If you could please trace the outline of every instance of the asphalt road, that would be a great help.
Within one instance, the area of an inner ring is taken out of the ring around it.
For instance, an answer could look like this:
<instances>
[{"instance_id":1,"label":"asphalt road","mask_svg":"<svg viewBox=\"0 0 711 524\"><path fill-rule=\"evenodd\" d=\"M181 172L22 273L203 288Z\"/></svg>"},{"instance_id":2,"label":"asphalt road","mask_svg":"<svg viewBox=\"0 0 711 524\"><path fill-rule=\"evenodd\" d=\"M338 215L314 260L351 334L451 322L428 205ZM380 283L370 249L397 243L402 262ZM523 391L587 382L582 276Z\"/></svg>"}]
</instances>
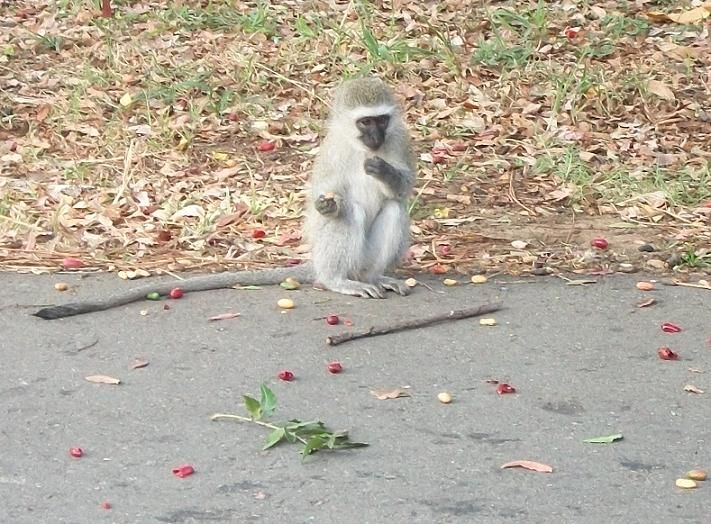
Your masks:
<instances>
[{"instance_id":1,"label":"asphalt road","mask_svg":"<svg viewBox=\"0 0 711 524\"><path fill-rule=\"evenodd\" d=\"M690 491L677 488L674 481L692 467L711 469L711 291L663 286L645 294L634 287L640 275L598 278L598 284L571 286L553 276L536 279L495 278L483 285L418 287L410 297L365 301L309 289L289 292L276 288L195 293L170 302L147 302L58 321L45 321L30 316L31 305L63 302L134 284L109 276L80 278L76 275L26 276L0 273L0 523L177 523L202 522L329 523L696 523L711 522L711 480ZM209 420L214 412L245 414L241 394L256 393L264 381L277 395L276 420L317 418L371 445L367 448L314 454L302 464L296 445L260 451L268 430L246 422ZM323 341L327 335L474 305L500 299L506 308L492 315L499 325L486 327L470 319L328 347ZM522 458L552 465L553 473L500 468L501 464ZM409 386L410 397L378 401L369 390ZM624 439L610 444L586 444L584 438L623 433ZM120 378L121 385L91 384L84 377L99 374ZM681 356L680 361L659 360L656 349L666 344ZM498 395L489 380L501 380L517 388L516 394ZM328 326L321 317L335 312L354 326ZM183 479L172 475L173 467L191 463L196 473ZM296 308L284 314L275 305L284 295L296 301ZM241 317L209 323L206 318L231 310ZM677 322L684 330L675 334L661 332L662 322ZM297 379L289 384L275 377L282 368L292 370ZM329 375L325 364L339 359L345 372ZM455 400L447 406L438 402L437 393L447 390ZM69 448L79 446L86 452L82 458L69 457ZM658 302L640 309L635 304L653 295ZM62 280L72 289L60 294L52 286ZM150 362L146 368L130 369L136 358ZM706 392L697 395L683 390L689 383Z\"/></svg>"}]
</instances>

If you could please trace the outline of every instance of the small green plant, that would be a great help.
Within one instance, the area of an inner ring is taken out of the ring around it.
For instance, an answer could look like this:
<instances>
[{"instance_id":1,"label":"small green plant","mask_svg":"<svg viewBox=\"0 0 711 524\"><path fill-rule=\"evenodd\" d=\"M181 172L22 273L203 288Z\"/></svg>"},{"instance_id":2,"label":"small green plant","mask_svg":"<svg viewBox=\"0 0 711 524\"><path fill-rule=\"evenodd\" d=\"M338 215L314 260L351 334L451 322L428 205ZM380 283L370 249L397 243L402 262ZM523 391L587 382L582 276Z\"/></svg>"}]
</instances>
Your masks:
<instances>
[{"instance_id":1,"label":"small green plant","mask_svg":"<svg viewBox=\"0 0 711 524\"><path fill-rule=\"evenodd\" d=\"M693 246L688 246L684 252L680 254L681 265L691 268L702 268L711 267L711 253L701 249L696 250Z\"/></svg>"},{"instance_id":2,"label":"small green plant","mask_svg":"<svg viewBox=\"0 0 711 524\"><path fill-rule=\"evenodd\" d=\"M349 441L347 431L330 431L323 422L317 420L303 421L296 419L292 419L285 423L277 424L266 422L263 419L271 416L276 409L276 397L270 388L263 383L260 387L260 400L248 395L243 395L244 403L250 417L246 417L238 415L218 413L212 416L210 420L229 419L250 422L272 430L267 437L262 449L266 450L284 442L301 444L302 462L309 455L322 450L348 449L366 447L367 443Z\"/></svg>"}]
</instances>

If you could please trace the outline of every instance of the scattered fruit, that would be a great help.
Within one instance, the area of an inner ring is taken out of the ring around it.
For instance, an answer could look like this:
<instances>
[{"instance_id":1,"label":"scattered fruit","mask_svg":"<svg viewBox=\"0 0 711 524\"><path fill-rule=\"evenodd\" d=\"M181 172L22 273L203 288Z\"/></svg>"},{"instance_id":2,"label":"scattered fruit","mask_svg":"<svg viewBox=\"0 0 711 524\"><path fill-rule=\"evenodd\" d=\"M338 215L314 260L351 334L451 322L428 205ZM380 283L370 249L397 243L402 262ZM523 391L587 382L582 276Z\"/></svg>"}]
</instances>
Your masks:
<instances>
[{"instance_id":1,"label":"scattered fruit","mask_svg":"<svg viewBox=\"0 0 711 524\"><path fill-rule=\"evenodd\" d=\"M71 447L69 451L70 456L75 457L73 458L78 458L82 457L84 453L81 447Z\"/></svg>"},{"instance_id":2,"label":"scattered fruit","mask_svg":"<svg viewBox=\"0 0 711 524\"><path fill-rule=\"evenodd\" d=\"M128 278L126 271L120 270L117 274L118 277L124 280L127 280Z\"/></svg>"},{"instance_id":3,"label":"scattered fruit","mask_svg":"<svg viewBox=\"0 0 711 524\"><path fill-rule=\"evenodd\" d=\"M452 250L451 246L445 244L445 245L440 246L440 251L443 256L447 256L451 255Z\"/></svg>"},{"instance_id":4,"label":"scattered fruit","mask_svg":"<svg viewBox=\"0 0 711 524\"><path fill-rule=\"evenodd\" d=\"M434 274L444 274L448 271L447 267L440 264L434 264L436 265L432 266L431 271Z\"/></svg>"},{"instance_id":5,"label":"scattered fruit","mask_svg":"<svg viewBox=\"0 0 711 524\"><path fill-rule=\"evenodd\" d=\"M265 237L266 236L266 232L262 229L254 229L252 232L252 238L256 239L260 239Z\"/></svg>"},{"instance_id":6,"label":"scattered fruit","mask_svg":"<svg viewBox=\"0 0 711 524\"><path fill-rule=\"evenodd\" d=\"M497 394L501 395L508 394L512 394L516 392L516 389L512 386L506 383L500 383L499 385L498 383L496 390Z\"/></svg>"},{"instance_id":7,"label":"scattered fruit","mask_svg":"<svg viewBox=\"0 0 711 524\"><path fill-rule=\"evenodd\" d=\"M293 381L295 377L293 372L292 372L288 370L284 370L280 372L279 371L278 377L280 380L287 381Z\"/></svg>"},{"instance_id":8,"label":"scattered fruit","mask_svg":"<svg viewBox=\"0 0 711 524\"><path fill-rule=\"evenodd\" d=\"M640 290L645 291L650 291L655 289L654 283L643 281L636 283L636 287Z\"/></svg>"},{"instance_id":9,"label":"scattered fruit","mask_svg":"<svg viewBox=\"0 0 711 524\"><path fill-rule=\"evenodd\" d=\"M686 477L689 479L696 481L705 481L707 478L707 473L703 470L699 469L695 469L688 472L687 471Z\"/></svg>"},{"instance_id":10,"label":"scattered fruit","mask_svg":"<svg viewBox=\"0 0 711 524\"><path fill-rule=\"evenodd\" d=\"M478 322L483 326L495 326L497 323L495 319L493 318L483 318Z\"/></svg>"},{"instance_id":11,"label":"scattered fruit","mask_svg":"<svg viewBox=\"0 0 711 524\"><path fill-rule=\"evenodd\" d=\"M295 279L291 277L287 277L284 281L280 283L280 287L281 287L286 290L296 290L300 288L301 286L300 282L299 282Z\"/></svg>"},{"instance_id":12,"label":"scattered fruit","mask_svg":"<svg viewBox=\"0 0 711 524\"><path fill-rule=\"evenodd\" d=\"M697 483L694 480L686 478L678 478L675 483L677 487L684 489L692 489L697 487Z\"/></svg>"},{"instance_id":13,"label":"scattered fruit","mask_svg":"<svg viewBox=\"0 0 711 524\"><path fill-rule=\"evenodd\" d=\"M75 269L79 268L83 266L83 261L79 259L70 257L68 257L63 260L62 264L65 269Z\"/></svg>"},{"instance_id":14,"label":"scattered fruit","mask_svg":"<svg viewBox=\"0 0 711 524\"><path fill-rule=\"evenodd\" d=\"M442 392L437 395L438 401L444 404L448 404L452 402L452 398L450 394L446 392Z\"/></svg>"},{"instance_id":15,"label":"scattered fruit","mask_svg":"<svg viewBox=\"0 0 711 524\"><path fill-rule=\"evenodd\" d=\"M101 508L105 510L108 510L112 508L112 507L111 503L105 501L101 503Z\"/></svg>"},{"instance_id":16,"label":"scattered fruit","mask_svg":"<svg viewBox=\"0 0 711 524\"><path fill-rule=\"evenodd\" d=\"M293 300L285 298L278 300L277 304L279 308L286 309L292 309L296 306Z\"/></svg>"},{"instance_id":17,"label":"scattered fruit","mask_svg":"<svg viewBox=\"0 0 711 524\"><path fill-rule=\"evenodd\" d=\"M184 293L182 289L180 288L172 288L169 293L169 297L172 299L179 299L183 297Z\"/></svg>"},{"instance_id":18,"label":"scattered fruit","mask_svg":"<svg viewBox=\"0 0 711 524\"><path fill-rule=\"evenodd\" d=\"M607 249L609 245L608 241L604 238L594 238L591 242L591 246L597 249L603 250Z\"/></svg>"},{"instance_id":19,"label":"scattered fruit","mask_svg":"<svg viewBox=\"0 0 711 524\"><path fill-rule=\"evenodd\" d=\"M60 292L68 290L69 287L68 284L61 282L59 282L54 285L55 290L60 291Z\"/></svg>"},{"instance_id":20,"label":"scattered fruit","mask_svg":"<svg viewBox=\"0 0 711 524\"><path fill-rule=\"evenodd\" d=\"M146 299L156 301L161 299L160 294L157 292L151 292L146 295Z\"/></svg>"},{"instance_id":21,"label":"scattered fruit","mask_svg":"<svg viewBox=\"0 0 711 524\"><path fill-rule=\"evenodd\" d=\"M418 282L417 281L415 278L409 278L405 280L405 284L409 287L412 288L416 286Z\"/></svg>"},{"instance_id":22,"label":"scattered fruit","mask_svg":"<svg viewBox=\"0 0 711 524\"><path fill-rule=\"evenodd\" d=\"M274 142L268 141L266 140L259 143L258 143L257 147L258 151L262 152L266 152L273 151L276 147Z\"/></svg>"},{"instance_id":23,"label":"scattered fruit","mask_svg":"<svg viewBox=\"0 0 711 524\"><path fill-rule=\"evenodd\" d=\"M194 469L191 465L182 465L172 469L172 473L176 476L180 478L184 478L194 473Z\"/></svg>"},{"instance_id":24,"label":"scattered fruit","mask_svg":"<svg viewBox=\"0 0 711 524\"><path fill-rule=\"evenodd\" d=\"M443 283L445 286L454 286L458 284L458 281L453 279L445 279L444 278Z\"/></svg>"},{"instance_id":25,"label":"scattered fruit","mask_svg":"<svg viewBox=\"0 0 711 524\"><path fill-rule=\"evenodd\" d=\"M343 370L341 363L337 361L333 361L328 364L327 368L330 373L335 374L341 373Z\"/></svg>"},{"instance_id":26,"label":"scattered fruit","mask_svg":"<svg viewBox=\"0 0 711 524\"><path fill-rule=\"evenodd\" d=\"M328 315L326 318L326 323L329 325L335 325L339 324L339 317L336 315Z\"/></svg>"},{"instance_id":27,"label":"scattered fruit","mask_svg":"<svg viewBox=\"0 0 711 524\"><path fill-rule=\"evenodd\" d=\"M679 355L673 351L668 347L660 347L657 351L659 358L663 360L679 360Z\"/></svg>"},{"instance_id":28,"label":"scattered fruit","mask_svg":"<svg viewBox=\"0 0 711 524\"><path fill-rule=\"evenodd\" d=\"M479 284L486 283L487 281L487 277L483 275L473 275L471 278L471 282L475 284Z\"/></svg>"},{"instance_id":29,"label":"scattered fruit","mask_svg":"<svg viewBox=\"0 0 711 524\"><path fill-rule=\"evenodd\" d=\"M662 332L663 331L667 333L678 333L682 331L682 329L677 325L667 322L666 322L661 325Z\"/></svg>"}]
</instances>

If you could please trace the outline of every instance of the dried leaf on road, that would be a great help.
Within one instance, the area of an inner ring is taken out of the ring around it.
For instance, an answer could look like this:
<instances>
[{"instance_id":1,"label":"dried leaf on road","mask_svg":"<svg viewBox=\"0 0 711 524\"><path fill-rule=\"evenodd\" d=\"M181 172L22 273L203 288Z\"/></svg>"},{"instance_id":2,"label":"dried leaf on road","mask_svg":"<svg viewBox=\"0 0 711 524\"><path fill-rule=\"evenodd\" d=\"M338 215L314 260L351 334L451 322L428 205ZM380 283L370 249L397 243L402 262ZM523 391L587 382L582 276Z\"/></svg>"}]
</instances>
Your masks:
<instances>
[{"instance_id":1,"label":"dried leaf on road","mask_svg":"<svg viewBox=\"0 0 711 524\"><path fill-rule=\"evenodd\" d=\"M702 394L705 392L704 391L693 385L689 384L683 387L684 391L697 394Z\"/></svg>"},{"instance_id":2,"label":"dried leaf on road","mask_svg":"<svg viewBox=\"0 0 711 524\"><path fill-rule=\"evenodd\" d=\"M606 444L615 442L623 439L623 434L613 434L611 435L590 438L582 440L585 443L591 443Z\"/></svg>"},{"instance_id":3,"label":"dried leaf on road","mask_svg":"<svg viewBox=\"0 0 711 524\"><path fill-rule=\"evenodd\" d=\"M92 375L85 377L85 381L86 380L93 383L102 384L117 385L122 382L118 379L110 376L102 375Z\"/></svg>"},{"instance_id":4,"label":"dried leaf on road","mask_svg":"<svg viewBox=\"0 0 711 524\"><path fill-rule=\"evenodd\" d=\"M639 308L643 308L648 307L656 303L656 299L654 298L650 298L645 300L644 300L637 304L638 309Z\"/></svg>"},{"instance_id":5,"label":"dried leaf on road","mask_svg":"<svg viewBox=\"0 0 711 524\"><path fill-rule=\"evenodd\" d=\"M526 460L517 460L509 462L502 465L501 469L513 468L518 467L534 471L547 473L551 473L554 469L552 467L546 464L538 462Z\"/></svg>"},{"instance_id":6,"label":"dried leaf on road","mask_svg":"<svg viewBox=\"0 0 711 524\"><path fill-rule=\"evenodd\" d=\"M240 313L234 312L227 312L225 313L219 314L208 318L208 321L216 321L236 318L240 316Z\"/></svg>"},{"instance_id":7,"label":"dried leaf on road","mask_svg":"<svg viewBox=\"0 0 711 524\"><path fill-rule=\"evenodd\" d=\"M377 398L381 400L393 399L403 397L410 397L410 393L404 389L400 388L396 388L391 390L371 390L370 393Z\"/></svg>"},{"instance_id":8,"label":"dried leaf on road","mask_svg":"<svg viewBox=\"0 0 711 524\"><path fill-rule=\"evenodd\" d=\"M131 370L132 369L138 369L147 367L149 364L149 362L145 360L139 359L135 359L130 365Z\"/></svg>"}]
</instances>

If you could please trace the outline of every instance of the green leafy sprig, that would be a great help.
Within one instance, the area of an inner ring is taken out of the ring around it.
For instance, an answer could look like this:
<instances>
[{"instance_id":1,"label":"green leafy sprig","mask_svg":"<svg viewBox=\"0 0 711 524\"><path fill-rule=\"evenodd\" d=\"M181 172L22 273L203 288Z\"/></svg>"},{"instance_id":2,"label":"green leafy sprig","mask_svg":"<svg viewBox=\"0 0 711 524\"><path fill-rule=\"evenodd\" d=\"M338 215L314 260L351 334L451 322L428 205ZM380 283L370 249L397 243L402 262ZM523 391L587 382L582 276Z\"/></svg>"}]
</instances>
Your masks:
<instances>
[{"instance_id":1,"label":"green leafy sprig","mask_svg":"<svg viewBox=\"0 0 711 524\"><path fill-rule=\"evenodd\" d=\"M219 413L212 415L211 420L228 419L250 422L272 430L267 436L262 450L266 450L273 447L282 442L299 443L304 446L300 452L302 456L302 462L308 456L320 450L333 450L366 447L367 443L350 441L346 431L332 431L322 422L318 420L303 421L296 419L292 419L285 423L279 424L270 423L263 420L273 414L276 408L276 397L270 388L263 383L260 387L260 400L248 395L243 395L244 405L251 417L245 417L240 415Z\"/></svg>"}]
</instances>

